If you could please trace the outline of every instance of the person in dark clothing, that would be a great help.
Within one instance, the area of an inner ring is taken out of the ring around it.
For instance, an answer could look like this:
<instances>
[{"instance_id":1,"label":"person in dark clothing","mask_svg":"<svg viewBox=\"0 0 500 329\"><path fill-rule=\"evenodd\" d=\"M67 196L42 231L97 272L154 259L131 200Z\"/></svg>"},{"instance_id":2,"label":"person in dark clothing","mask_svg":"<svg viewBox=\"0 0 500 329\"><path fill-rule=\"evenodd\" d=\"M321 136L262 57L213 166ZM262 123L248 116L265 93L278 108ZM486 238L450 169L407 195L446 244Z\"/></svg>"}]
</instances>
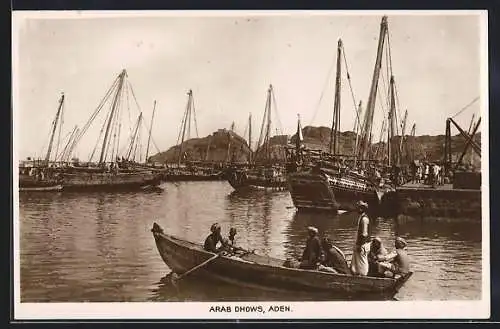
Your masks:
<instances>
[{"instance_id":1,"label":"person in dark clothing","mask_svg":"<svg viewBox=\"0 0 500 329\"><path fill-rule=\"evenodd\" d=\"M370 247L370 251L368 255L368 261L369 267L368 276L378 276L383 273L379 273L379 263L381 258L386 256L388 253L382 242L382 240L378 237L373 237Z\"/></svg>"},{"instance_id":2,"label":"person in dark clothing","mask_svg":"<svg viewBox=\"0 0 500 329\"><path fill-rule=\"evenodd\" d=\"M223 240L221 234L221 229L220 224L216 223L211 226L211 234L205 239L204 246L204 250L215 253L219 252L223 246L224 245ZM221 247L217 248L217 244L220 242L221 243Z\"/></svg>"},{"instance_id":3,"label":"person in dark clothing","mask_svg":"<svg viewBox=\"0 0 500 329\"><path fill-rule=\"evenodd\" d=\"M318 265L320 261L321 249L321 245L320 240L317 235L318 235L318 229L314 227L308 227L309 237L306 242L306 247L303 253L301 260L300 269L317 269Z\"/></svg>"},{"instance_id":4,"label":"person in dark clothing","mask_svg":"<svg viewBox=\"0 0 500 329\"><path fill-rule=\"evenodd\" d=\"M343 274L351 274L348 264L343 253L339 248L335 246L329 238L325 237L321 240L321 244L323 251L323 259L318 269L321 271L338 273Z\"/></svg>"}]
</instances>

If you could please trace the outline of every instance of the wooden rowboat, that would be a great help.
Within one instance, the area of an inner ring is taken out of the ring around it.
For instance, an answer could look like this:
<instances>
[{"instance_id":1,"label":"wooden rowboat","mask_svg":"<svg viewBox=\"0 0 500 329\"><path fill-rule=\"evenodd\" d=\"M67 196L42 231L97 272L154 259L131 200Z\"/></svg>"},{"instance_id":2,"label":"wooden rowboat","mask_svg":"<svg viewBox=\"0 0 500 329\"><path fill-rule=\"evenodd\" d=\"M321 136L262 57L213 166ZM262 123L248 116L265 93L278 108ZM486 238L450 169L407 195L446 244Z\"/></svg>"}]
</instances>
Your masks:
<instances>
[{"instance_id":1,"label":"wooden rowboat","mask_svg":"<svg viewBox=\"0 0 500 329\"><path fill-rule=\"evenodd\" d=\"M218 280L241 287L286 295L302 296L306 295L321 300L387 300L392 299L399 290L411 276L412 272L395 279L356 276L283 267L285 261L248 252L237 257L228 255L218 257L196 272L200 278L206 278ZM192 243L164 233L162 228L155 222L152 231L159 253L165 263L174 273L181 274L216 255L204 250L201 244Z\"/></svg>"}]
</instances>

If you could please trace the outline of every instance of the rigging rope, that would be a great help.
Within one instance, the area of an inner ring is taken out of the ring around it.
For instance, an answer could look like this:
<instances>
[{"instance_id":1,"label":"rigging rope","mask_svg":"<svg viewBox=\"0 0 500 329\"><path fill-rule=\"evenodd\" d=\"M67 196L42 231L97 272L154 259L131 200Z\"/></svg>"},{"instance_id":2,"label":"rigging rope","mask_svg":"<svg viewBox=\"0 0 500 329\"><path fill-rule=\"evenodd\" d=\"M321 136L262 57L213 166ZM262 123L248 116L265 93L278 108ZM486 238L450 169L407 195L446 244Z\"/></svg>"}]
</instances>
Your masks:
<instances>
[{"instance_id":1,"label":"rigging rope","mask_svg":"<svg viewBox=\"0 0 500 329\"><path fill-rule=\"evenodd\" d=\"M79 132L76 138L75 137L75 142L74 147L77 147L76 146L87 131L93 122L104 106L104 105L109 98L109 97L117 86L119 81L119 77L117 77L105 95L101 100L101 101L89 119Z\"/></svg>"},{"instance_id":2,"label":"rigging rope","mask_svg":"<svg viewBox=\"0 0 500 329\"><path fill-rule=\"evenodd\" d=\"M196 115L194 100L193 96L192 99L192 109L194 117L195 128L196 132L196 137L199 138L197 122Z\"/></svg>"},{"instance_id":3,"label":"rigging rope","mask_svg":"<svg viewBox=\"0 0 500 329\"><path fill-rule=\"evenodd\" d=\"M346 58L345 48L342 45L342 52L346 69L346 73L349 86L353 102L355 114L356 114L356 118L355 119L358 123L359 125L360 121L358 110L357 101L356 101L350 77L351 77L348 66Z\"/></svg>"},{"instance_id":4,"label":"rigging rope","mask_svg":"<svg viewBox=\"0 0 500 329\"><path fill-rule=\"evenodd\" d=\"M64 116L65 102L63 102L60 115L60 120L58 132L58 136L55 153L55 158L54 156L55 161L56 161L59 154L59 150L61 139L61 133L62 127L64 123Z\"/></svg>"},{"instance_id":5,"label":"rigging rope","mask_svg":"<svg viewBox=\"0 0 500 329\"><path fill-rule=\"evenodd\" d=\"M454 115L451 118L453 119L454 118L463 112L477 101L478 101L480 97L478 96L475 98L468 104L459 111Z\"/></svg>"},{"instance_id":6,"label":"rigging rope","mask_svg":"<svg viewBox=\"0 0 500 329\"><path fill-rule=\"evenodd\" d=\"M276 128L280 129L278 131L281 136L283 133L283 128L282 124L280 120L279 111L278 113L277 103L274 91L274 88L272 91L272 95L274 106L275 113L278 123L278 127ZM270 107L272 106L271 104Z\"/></svg>"},{"instance_id":7,"label":"rigging rope","mask_svg":"<svg viewBox=\"0 0 500 329\"><path fill-rule=\"evenodd\" d=\"M314 112L314 114L310 122L310 125L313 125L314 121L315 120L320 108L321 102L324 96L324 94L326 90L331 77L334 66L335 66L336 60L335 55L332 62L332 63L330 67L326 78L324 84L323 89L320 95L320 97L316 106L316 108Z\"/></svg>"}]
</instances>

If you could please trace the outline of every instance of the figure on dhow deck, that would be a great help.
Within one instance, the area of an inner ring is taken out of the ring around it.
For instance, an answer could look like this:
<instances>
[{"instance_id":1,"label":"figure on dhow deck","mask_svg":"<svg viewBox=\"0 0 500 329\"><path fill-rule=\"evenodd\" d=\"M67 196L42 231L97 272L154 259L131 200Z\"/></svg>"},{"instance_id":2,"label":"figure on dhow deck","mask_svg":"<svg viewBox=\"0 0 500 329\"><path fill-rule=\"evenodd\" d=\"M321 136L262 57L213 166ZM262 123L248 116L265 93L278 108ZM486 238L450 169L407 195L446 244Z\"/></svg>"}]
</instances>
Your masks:
<instances>
[{"instance_id":1,"label":"figure on dhow deck","mask_svg":"<svg viewBox=\"0 0 500 329\"><path fill-rule=\"evenodd\" d=\"M310 226L307 228L309 236L306 242L306 246L301 259L300 268L303 269L317 269L318 265L320 261L321 249L321 244L318 235L318 228Z\"/></svg>"},{"instance_id":2,"label":"figure on dhow deck","mask_svg":"<svg viewBox=\"0 0 500 329\"><path fill-rule=\"evenodd\" d=\"M345 256L341 250L333 244L333 243L328 237L324 237L321 241L323 252L323 258L318 268L321 271L337 273L342 274L351 274L349 267L345 258Z\"/></svg>"},{"instance_id":3,"label":"figure on dhow deck","mask_svg":"<svg viewBox=\"0 0 500 329\"><path fill-rule=\"evenodd\" d=\"M367 276L369 268L368 260L368 256L370 249L369 224L369 219L366 213L368 209L368 204L363 201L358 201L357 204L358 211L360 215L357 222L357 230L356 239L351 262L351 272L355 275Z\"/></svg>"},{"instance_id":4,"label":"figure on dhow deck","mask_svg":"<svg viewBox=\"0 0 500 329\"><path fill-rule=\"evenodd\" d=\"M398 236L395 240L395 251L385 256L380 256L378 257L381 262L378 263L379 271L387 277L394 277L398 275L403 275L409 273L410 269L410 261L407 252L406 248L407 244L405 240Z\"/></svg>"},{"instance_id":5,"label":"figure on dhow deck","mask_svg":"<svg viewBox=\"0 0 500 329\"><path fill-rule=\"evenodd\" d=\"M224 245L221 233L221 227L218 223L214 223L211 227L211 234L205 239L204 246L204 250L215 253L219 252L224 246ZM221 243L221 247L217 248L217 244L220 242Z\"/></svg>"}]
</instances>

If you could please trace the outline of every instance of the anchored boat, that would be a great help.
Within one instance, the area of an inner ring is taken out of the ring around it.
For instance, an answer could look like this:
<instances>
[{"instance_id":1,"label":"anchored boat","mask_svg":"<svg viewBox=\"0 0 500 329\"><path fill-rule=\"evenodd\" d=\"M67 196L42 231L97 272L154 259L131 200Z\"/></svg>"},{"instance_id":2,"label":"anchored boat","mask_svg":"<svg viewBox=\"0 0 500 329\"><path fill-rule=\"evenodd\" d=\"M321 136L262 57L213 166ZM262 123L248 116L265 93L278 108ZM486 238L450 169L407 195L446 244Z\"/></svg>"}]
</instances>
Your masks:
<instances>
[{"instance_id":1,"label":"anchored boat","mask_svg":"<svg viewBox=\"0 0 500 329\"><path fill-rule=\"evenodd\" d=\"M164 233L163 229L155 223L152 230L156 245L162 259L173 272L181 275L211 258L215 258L197 272L199 278L207 278L218 280L241 287L285 294L309 295L321 299L329 299L388 300L394 297L399 290L408 280L412 276L411 272L396 279L388 278L365 277L291 268L283 266L286 261L270 257L257 255L251 252L244 252L236 257L229 255L216 257L216 254L205 251L202 245L190 242Z\"/></svg>"},{"instance_id":2,"label":"anchored boat","mask_svg":"<svg viewBox=\"0 0 500 329\"><path fill-rule=\"evenodd\" d=\"M286 169L275 156L273 160L272 149L271 124L272 104L276 103L272 84L268 87L266 105L259 139L257 149L251 156L249 165L244 168L231 167L226 170L225 175L228 182L235 190L254 189L264 189L280 191L287 190L288 186L286 178ZM251 115L249 121L249 145L251 150Z\"/></svg>"}]
</instances>

